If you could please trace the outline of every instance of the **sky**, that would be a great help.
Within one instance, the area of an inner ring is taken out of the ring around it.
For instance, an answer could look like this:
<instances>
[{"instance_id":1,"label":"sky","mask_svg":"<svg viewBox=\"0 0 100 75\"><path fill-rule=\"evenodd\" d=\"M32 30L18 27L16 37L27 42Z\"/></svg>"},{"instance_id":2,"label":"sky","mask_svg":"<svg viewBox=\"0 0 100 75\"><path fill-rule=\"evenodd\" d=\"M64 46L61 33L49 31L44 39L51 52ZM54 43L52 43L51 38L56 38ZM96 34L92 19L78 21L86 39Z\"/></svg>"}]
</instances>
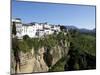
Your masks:
<instances>
[{"instance_id":1,"label":"sky","mask_svg":"<svg viewBox=\"0 0 100 75\"><path fill-rule=\"evenodd\" d=\"M12 3L12 18L21 18L23 23L37 22L41 23L39 22L48 22L50 24L58 24L71 26L75 26L79 28L82 28L91 29L95 28L96 24L95 26L95 18L96 20L95 15L96 17L95 13L96 14L95 10L96 10L95 6L78 5L66 4L59 4L51 3L31 2L17 1L13 0Z\"/></svg>"}]
</instances>

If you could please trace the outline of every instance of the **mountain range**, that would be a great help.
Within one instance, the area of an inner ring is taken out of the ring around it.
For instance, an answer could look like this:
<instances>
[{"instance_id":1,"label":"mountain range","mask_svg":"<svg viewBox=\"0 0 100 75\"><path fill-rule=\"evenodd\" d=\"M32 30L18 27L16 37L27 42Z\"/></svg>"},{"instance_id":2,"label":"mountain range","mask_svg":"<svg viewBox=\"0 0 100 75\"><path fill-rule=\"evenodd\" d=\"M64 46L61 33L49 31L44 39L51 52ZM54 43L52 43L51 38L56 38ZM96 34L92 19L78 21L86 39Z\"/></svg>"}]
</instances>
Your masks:
<instances>
[{"instance_id":1,"label":"mountain range","mask_svg":"<svg viewBox=\"0 0 100 75\"><path fill-rule=\"evenodd\" d=\"M91 33L96 33L96 28L89 30L91 29L82 28L78 28L75 26L65 26L67 30L68 28L69 30L72 29L73 30L74 29L78 30L82 33L88 33L93 32Z\"/></svg>"}]
</instances>

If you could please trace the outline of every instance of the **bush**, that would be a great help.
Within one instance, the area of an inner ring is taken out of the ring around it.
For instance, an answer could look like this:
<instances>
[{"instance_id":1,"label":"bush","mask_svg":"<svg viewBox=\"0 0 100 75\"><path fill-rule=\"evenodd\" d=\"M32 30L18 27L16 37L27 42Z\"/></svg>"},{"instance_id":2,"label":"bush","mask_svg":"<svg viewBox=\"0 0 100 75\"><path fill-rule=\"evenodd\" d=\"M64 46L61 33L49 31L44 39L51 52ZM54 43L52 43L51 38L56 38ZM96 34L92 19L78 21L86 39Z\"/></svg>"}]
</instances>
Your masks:
<instances>
[{"instance_id":1,"label":"bush","mask_svg":"<svg viewBox=\"0 0 100 75\"><path fill-rule=\"evenodd\" d=\"M24 35L23 38L23 40L25 40L29 39L29 36L28 35Z\"/></svg>"},{"instance_id":2,"label":"bush","mask_svg":"<svg viewBox=\"0 0 100 75\"><path fill-rule=\"evenodd\" d=\"M20 50L25 53L30 51L30 49L26 41L19 41L18 44L19 50Z\"/></svg>"}]
</instances>

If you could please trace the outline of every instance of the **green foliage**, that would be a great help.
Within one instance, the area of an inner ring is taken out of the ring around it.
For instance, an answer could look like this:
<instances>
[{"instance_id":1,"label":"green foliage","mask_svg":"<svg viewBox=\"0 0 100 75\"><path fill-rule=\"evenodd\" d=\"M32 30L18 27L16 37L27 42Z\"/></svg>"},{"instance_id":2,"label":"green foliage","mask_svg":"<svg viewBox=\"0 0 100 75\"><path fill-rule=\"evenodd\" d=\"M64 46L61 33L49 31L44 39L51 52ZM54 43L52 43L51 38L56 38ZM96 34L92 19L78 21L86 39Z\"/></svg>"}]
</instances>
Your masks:
<instances>
[{"instance_id":1,"label":"green foliage","mask_svg":"<svg viewBox=\"0 0 100 75\"><path fill-rule=\"evenodd\" d=\"M79 70L79 64L76 62L74 66L75 71L76 70Z\"/></svg>"},{"instance_id":2,"label":"green foliage","mask_svg":"<svg viewBox=\"0 0 100 75\"><path fill-rule=\"evenodd\" d=\"M83 33L85 34L80 33L76 30L77 31L73 30L70 30L70 34L71 38L70 36L70 42L72 42L74 47L74 48L79 50L84 51L95 56L96 52L96 37L91 35L92 34L88 35L90 34L87 34Z\"/></svg>"},{"instance_id":3,"label":"green foliage","mask_svg":"<svg viewBox=\"0 0 100 75\"><path fill-rule=\"evenodd\" d=\"M18 44L19 50L23 51L25 53L30 51L30 49L26 41L19 41Z\"/></svg>"},{"instance_id":4,"label":"green foliage","mask_svg":"<svg viewBox=\"0 0 100 75\"><path fill-rule=\"evenodd\" d=\"M33 45L35 52L39 49L40 45L39 40L38 38L34 38L33 41Z\"/></svg>"},{"instance_id":5,"label":"green foliage","mask_svg":"<svg viewBox=\"0 0 100 75\"><path fill-rule=\"evenodd\" d=\"M56 39L59 40L63 39L68 40L70 41L70 46L68 54L69 58L67 58L62 61L61 61L62 59L57 62L53 67L50 68L52 69L49 69L50 72L55 71L62 71L67 70L65 71L79 70L94 69L96 68L96 55L95 57L96 51L96 40L95 36L85 34L81 34L76 30L72 30L71 29L70 34L69 36L64 36L63 33L60 33L56 36L60 37ZM64 39L66 38L68 37L68 39Z\"/></svg>"},{"instance_id":6,"label":"green foliage","mask_svg":"<svg viewBox=\"0 0 100 75\"><path fill-rule=\"evenodd\" d=\"M12 41L12 50L13 48L14 52L16 51L29 52L31 50L32 46L32 41L30 39L24 40L18 40L17 38L13 38Z\"/></svg>"},{"instance_id":7,"label":"green foliage","mask_svg":"<svg viewBox=\"0 0 100 75\"><path fill-rule=\"evenodd\" d=\"M23 38L23 40L25 40L29 39L29 36L28 35L24 35Z\"/></svg>"},{"instance_id":8,"label":"green foliage","mask_svg":"<svg viewBox=\"0 0 100 75\"><path fill-rule=\"evenodd\" d=\"M70 54L70 58L66 61L65 69L66 71L79 70L93 69L97 68L96 67L96 61L95 56L93 56L83 51L76 50L73 48L72 50L72 47L68 54L69 56Z\"/></svg>"},{"instance_id":9,"label":"green foliage","mask_svg":"<svg viewBox=\"0 0 100 75\"><path fill-rule=\"evenodd\" d=\"M30 51L30 49L34 48L35 52L37 52L39 48L43 47L51 49L52 48L55 46L60 45L60 41L62 40L63 41L68 40L67 36L63 34L65 33L63 32L61 32L58 34L45 36L45 38L31 38L27 35L23 36L23 40L18 40L17 39L18 43L16 42L12 45L15 45L12 47L16 47L14 46L17 45L17 47L13 49L16 50L14 49L19 48L18 50L20 50L24 52L26 52ZM14 42L14 41L13 40L13 42Z\"/></svg>"},{"instance_id":10,"label":"green foliage","mask_svg":"<svg viewBox=\"0 0 100 75\"><path fill-rule=\"evenodd\" d=\"M63 32L59 32L59 34L57 36L57 40L60 41L62 39L64 39L64 33Z\"/></svg>"},{"instance_id":11,"label":"green foliage","mask_svg":"<svg viewBox=\"0 0 100 75\"><path fill-rule=\"evenodd\" d=\"M33 45L33 41L31 39L27 39L26 42L30 50L31 48L32 50Z\"/></svg>"},{"instance_id":12,"label":"green foliage","mask_svg":"<svg viewBox=\"0 0 100 75\"><path fill-rule=\"evenodd\" d=\"M76 29L73 29L69 30L69 31L72 38L77 37L79 35L79 31Z\"/></svg>"},{"instance_id":13,"label":"green foliage","mask_svg":"<svg viewBox=\"0 0 100 75\"><path fill-rule=\"evenodd\" d=\"M79 36L75 38L74 37L72 41L75 47L73 48L77 48L76 47L80 50L84 51L95 56L96 52L96 41L94 36L86 35L81 35Z\"/></svg>"},{"instance_id":14,"label":"green foliage","mask_svg":"<svg viewBox=\"0 0 100 75\"><path fill-rule=\"evenodd\" d=\"M44 40L46 41L45 44L46 46L50 48L51 48L55 46L57 41L56 40L54 37L48 37L48 38Z\"/></svg>"},{"instance_id":15,"label":"green foliage","mask_svg":"<svg viewBox=\"0 0 100 75\"><path fill-rule=\"evenodd\" d=\"M70 43L71 41L70 45L70 49L68 55L70 55L70 57L68 61L66 61L65 69L66 71L75 70L80 70L91 69L95 69L96 67L96 55L95 57L96 51L96 40L95 36L90 35L88 34L89 35L85 34L79 34L79 32L71 31L71 32L70 36L71 34Z\"/></svg>"},{"instance_id":16,"label":"green foliage","mask_svg":"<svg viewBox=\"0 0 100 75\"><path fill-rule=\"evenodd\" d=\"M49 70L49 72L58 72L56 71L60 72L58 71L64 71L64 67L66 63L66 57L61 58L54 66L52 66Z\"/></svg>"}]
</instances>

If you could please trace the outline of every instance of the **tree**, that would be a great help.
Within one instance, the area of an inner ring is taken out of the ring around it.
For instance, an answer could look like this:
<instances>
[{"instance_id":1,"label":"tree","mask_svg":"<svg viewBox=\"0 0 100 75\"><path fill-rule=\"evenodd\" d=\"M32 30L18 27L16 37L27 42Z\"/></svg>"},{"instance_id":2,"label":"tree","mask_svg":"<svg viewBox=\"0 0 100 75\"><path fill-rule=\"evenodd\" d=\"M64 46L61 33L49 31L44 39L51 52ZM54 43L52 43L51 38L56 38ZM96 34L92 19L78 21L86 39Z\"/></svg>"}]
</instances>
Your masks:
<instances>
[{"instance_id":1,"label":"tree","mask_svg":"<svg viewBox=\"0 0 100 75\"><path fill-rule=\"evenodd\" d=\"M23 38L23 40L25 40L29 39L29 36L28 35L24 35Z\"/></svg>"},{"instance_id":2,"label":"tree","mask_svg":"<svg viewBox=\"0 0 100 75\"><path fill-rule=\"evenodd\" d=\"M76 29L70 29L69 31L72 38L79 36L79 31Z\"/></svg>"},{"instance_id":3,"label":"tree","mask_svg":"<svg viewBox=\"0 0 100 75\"><path fill-rule=\"evenodd\" d=\"M62 31L67 29L66 28L65 26L60 26L60 30Z\"/></svg>"},{"instance_id":4,"label":"tree","mask_svg":"<svg viewBox=\"0 0 100 75\"><path fill-rule=\"evenodd\" d=\"M17 38L13 38L12 41L12 48L15 60L16 64L15 67L15 72L19 71L18 70L18 67L20 70L20 61L19 52L20 54L18 43L18 39Z\"/></svg>"},{"instance_id":5,"label":"tree","mask_svg":"<svg viewBox=\"0 0 100 75\"><path fill-rule=\"evenodd\" d=\"M13 22L12 29L12 34L16 35L16 24L17 23Z\"/></svg>"}]
</instances>

